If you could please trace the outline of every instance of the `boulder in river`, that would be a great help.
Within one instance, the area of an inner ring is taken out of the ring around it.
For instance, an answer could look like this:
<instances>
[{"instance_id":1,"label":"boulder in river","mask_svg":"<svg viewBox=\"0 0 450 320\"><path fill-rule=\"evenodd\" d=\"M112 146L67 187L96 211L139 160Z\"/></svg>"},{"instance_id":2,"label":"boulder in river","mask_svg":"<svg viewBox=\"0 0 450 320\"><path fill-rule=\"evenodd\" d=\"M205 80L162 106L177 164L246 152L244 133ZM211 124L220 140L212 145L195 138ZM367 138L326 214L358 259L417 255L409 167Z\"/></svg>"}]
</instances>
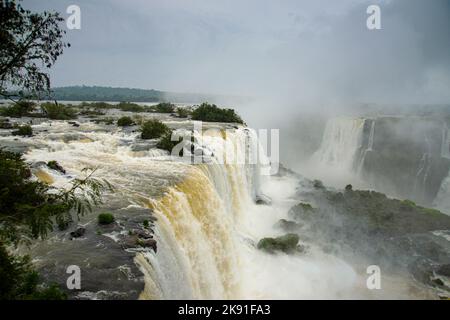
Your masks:
<instances>
[{"instance_id":1,"label":"boulder in river","mask_svg":"<svg viewBox=\"0 0 450 320\"><path fill-rule=\"evenodd\" d=\"M86 230L84 227L78 227L76 230L70 233L71 239L76 238L82 237L85 234Z\"/></svg>"},{"instance_id":2,"label":"boulder in river","mask_svg":"<svg viewBox=\"0 0 450 320\"><path fill-rule=\"evenodd\" d=\"M299 235L290 233L276 238L264 238L259 241L257 247L259 249L270 253L274 253L280 251L286 253L302 252L305 249L301 246L299 246Z\"/></svg>"}]
</instances>

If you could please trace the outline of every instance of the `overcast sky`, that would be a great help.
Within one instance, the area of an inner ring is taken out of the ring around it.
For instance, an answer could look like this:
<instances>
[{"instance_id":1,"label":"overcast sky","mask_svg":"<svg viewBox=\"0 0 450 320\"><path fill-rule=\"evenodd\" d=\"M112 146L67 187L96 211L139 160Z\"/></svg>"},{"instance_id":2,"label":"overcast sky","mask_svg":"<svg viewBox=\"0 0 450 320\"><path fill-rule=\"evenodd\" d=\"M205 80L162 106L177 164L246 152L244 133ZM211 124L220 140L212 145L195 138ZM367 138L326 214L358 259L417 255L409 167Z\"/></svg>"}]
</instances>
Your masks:
<instances>
[{"instance_id":1,"label":"overcast sky","mask_svg":"<svg viewBox=\"0 0 450 320\"><path fill-rule=\"evenodd\" d=\"M450 103L450 0L339 0L301 0L291 1L243 0L207 0L203 1L185 0L87 0L77 1L55 0L24 0L23 5L34 10L55 9L67 18L66 9L71 4L80 5L82 16L81 30L67 30L67 39L73 46L64 53L52 72L53 86L76 85L100 85L159 89L171 91L234 94L289 99L300 101L349 101ZM380 4L382 29L371 31L366 28L367 8L370 4Z\"/></svg>"}]
</instances>

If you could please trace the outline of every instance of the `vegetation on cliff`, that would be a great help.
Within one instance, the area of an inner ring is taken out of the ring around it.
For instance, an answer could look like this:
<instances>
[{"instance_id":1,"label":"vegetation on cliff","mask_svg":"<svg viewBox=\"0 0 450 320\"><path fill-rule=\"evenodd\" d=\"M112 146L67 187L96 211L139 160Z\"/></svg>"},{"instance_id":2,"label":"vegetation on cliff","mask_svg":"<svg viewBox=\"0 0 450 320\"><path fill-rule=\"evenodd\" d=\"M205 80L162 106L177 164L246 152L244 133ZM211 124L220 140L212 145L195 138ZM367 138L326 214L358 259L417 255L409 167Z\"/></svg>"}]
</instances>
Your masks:
<instances>
[{"instance_id":1,"label":"vegetation on cliff","mask_svg":"<svg viewBox=\"0 0 450 320\"><path fill-rule=\"evenodd\" d=\"M237 123L244 124L243 120L237 115L233 109L224 109L220 108L213 104L203 103L192 112L192 119L201 121L210 122L220 122Z\"/></svg>"},{"instance_id":2,"label":"vegetation on cliff","mask_svg":"<svg viewBox=\"0 0 450 320\"><path fill-rule=\"evenodd\" d=\"M274 253L280 251L286 253L292 253L296 251L300 252L304 249L298 245L299 241L299 235L291 233L283 236L278 237L274 238L264 238L259 241L257 245L257 249L263 250L270 253Z\"/></svg>"},{"instance_id":3,"label":"vegetation on cliff","mask_svg":"<svg viewBox=\"0 0 450 320\"><path fill-rule=\"evenodd\" d=\"M170 131L169 127L157 119L152 119L143 123L140 130L141 130L141 138L144 139L155 139L159 138L165 134L170 133Z\"/></svg>"}]
</instances>

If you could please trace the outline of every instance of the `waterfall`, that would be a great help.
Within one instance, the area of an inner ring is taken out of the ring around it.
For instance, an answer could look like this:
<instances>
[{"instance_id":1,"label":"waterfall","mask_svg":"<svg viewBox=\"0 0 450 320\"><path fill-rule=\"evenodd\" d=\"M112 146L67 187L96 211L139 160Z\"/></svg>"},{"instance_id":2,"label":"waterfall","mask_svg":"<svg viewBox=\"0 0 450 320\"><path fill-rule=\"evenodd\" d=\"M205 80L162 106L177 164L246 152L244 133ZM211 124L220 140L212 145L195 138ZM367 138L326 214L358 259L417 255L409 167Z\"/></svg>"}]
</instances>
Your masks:
<instances>
[{"instance_id":1,"label":"waterfall","mask_svg":"<svg viewBox=\"0 0 450 320\"><path fill-rule=\"evenodd\" d=\"M435 207L444 213L445 213L450 216L450 171L447 176L442 182L441 186L435 199L433 202L433 206Z\"/></svg>"},{"instance_id":2,"label":"waterfall","mask_svg":"<svg viewBox=\"0 0 450 320\"><path fill-rule=\"evenodd\" d=\"M443 212L450 215L450 170L448 174L442 182L440 188L436 197L433 203L434 206ZM444 124L442 134L442 139L441 156L444 158L450 159L450 138L448 126Z\"/></svg>"},{"instance_id":3,"label":"waterfall","mask_svg":"<svg viewBox=\"0 0 450 320\"><path fill-rule=\"evenodd\" d=\"M310 178L323 180L328 185L339 188L345 186L348 182L357 185L362 185L357 172L364 135L364 129L365 119L361 118L353 118L341 117L331 119L327 122L320 147L311 157L308 173Z\"/></svg>"},{"instance_id":4,"label":"waterfall","mask_svg":"<svg viewBox=\"0 0 450 320\"><path fill-rule=\"evenodd\" d=\"M191 166L185 178L178 184L169 188L163 198L152 200L150 206L158 219L156 237L162 247L157 253L149 252L137 256L136 260L145 274L146 287L141 298L162 299L204 299L235 298L240 296L239 274L240 255L237 248L240 241L237 227L242 221L242 216L252 203L260 188L259 178L255 180L255 171L259 165L250 166L244 163L234 162L248 150L254 152L257 148L257 142L254 135L245 130L237 130L233 133L215 134L209 132L202 137L202 143L214 152L210 163ZM230 163L221 164L219 160L223 154Z\"/></svg>"},{"instance_id":5,"label":"waterfall","mask_svg":"<svg viewBox=\"0 0 450 320\"><path fill-rule=\"evenodd\" d=\"M370 129L369 136L367 141L367 145L366 149L362 144L360 149L362 152L362 157L361 155L357 162L358 163L357 168L357 172L360 177L363 173L363 167L368 153L373 151L374 142L375 130L375 126L376 120L374 119L367 119L366 122L370 121ZM363 139L361 140L364 140L364 136Z\"/></svg>"},{"instance_id":6,"label":"waterfall","mask_svg":"<svg viewBox=\"0 0 450 320\"><path fill-rule=\"evenodd\" d=\"M427 151L423 153L422 157L419 163L418 169L414 180L413 193L414 196L421 200L425 197L426 187L426 183L428 178L432 163L432 154L431 145L429 140L427 136L425 136L425 140L427 148Z\"/></svg>"},{"instance_id":7,"label":"waterfall","mask_svg":"<svg viewBox=\"0 0 450 320\"><path fill-rule=\"evenodd\" d=\"M371 124L371 128L369 136L368 147L366 151L373 151L374 136L375 132L375 120L372 120Z\"/></svg>"},{"instance_id":8,"label":"waterfall","mask_svg":"<svg viewBox=\"0 0 450 320\"><path fill-rule=\"evenodd\" d=\"M449 130L446 124L443 125L442 137L441 152L441 156L444 158L450 159L450 139Z\"/></svg>"},{"instance_id":9,"label":"waterfall","mask_svg":"<svg viewBox=\"0 0 450 320\"><path fill-rule=\"evenodd\" d=\"M328 120L323 137L322 143L318 151L313 155L313 159L325 166L332 167L336 169L342 169L349 172L352 171L354 165L355 155L359 147L360 147L363 135L364 119L340 118Z\"/></svg>"}]
</instances>

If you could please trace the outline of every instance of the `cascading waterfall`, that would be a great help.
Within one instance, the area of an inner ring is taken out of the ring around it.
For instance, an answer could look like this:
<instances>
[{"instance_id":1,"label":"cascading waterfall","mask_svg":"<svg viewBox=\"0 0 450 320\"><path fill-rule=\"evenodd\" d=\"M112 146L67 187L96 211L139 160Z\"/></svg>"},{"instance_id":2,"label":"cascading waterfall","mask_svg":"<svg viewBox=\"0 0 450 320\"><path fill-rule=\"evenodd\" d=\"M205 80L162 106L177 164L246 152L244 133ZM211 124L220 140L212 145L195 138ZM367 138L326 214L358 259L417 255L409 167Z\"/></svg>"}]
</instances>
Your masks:
<instances>
[{"instance_id":1,"label":"cascading waterfall","mask_svg":"<svg viewBox=\"0 0 450 320\"><path fill-rule=\"evenodd\" d=\"M358 158L358 152L360 152L362 146L364 129L365 119L361 118L353 118L342 117L331 119L327 122L320 147L312 156L310 160L310 170L311 178L323 180L326 184L337 187L342 187L342 183L352 183L358 185L362 184L357 174Z\"/></svg>"},{"instance_id":2,"label":"cascading waterfall","mask_svg":"<svg viewBox=\"0 0 450 320\"><path fill-rule=\"evenodd\" d=\"M355 155L361 144L363 133L364 124L365 120L360 118L355 119L351 118L335 118L328 121L323 137L322 143L319 150L313 155L313 159L317 161L322 165L344 170L349 172L352 171L354 165Z\"/></svg>"},{"instance_id":3,"label":"cascading waterfall","mask_svg":"<svg viewBox=\"0 0 450 320\"><path fill-rule=\"evenodd\" d=\"M428 137L425 137L425 140L427 148L427 152L424 153L419 163L419 165L414 182L413 190L413 194L420 200L425 197L425 188L429 173L432 164L432 160L431 145Z\"/></svg>"},{"instance_id":4,"label":"cascading waterfall","mask_svg":"<svg viewBox=\"0 0 450 320\"><path fill-rule=\"evenodd\" d=\"M374 142L375 130L375 126L376 120L374 119L367 119L366 122L369 121L371 122L370 127L370 131L369 136L367 142L367 146L362 153L362 156L359 161L358 168L357 173L358 171L358 175L361 175L362 173L365 160L368 153L373 151ZM360 147L363 148L363 146Z\"/></svg>"},{"instance_id":5,"label":"cascading waterfall","mask_svg":"<svg viewBox=\"0 0 450 320\"><path fill-rule=\"evenodd\" d=\"M440 210L450 215L450 170L448 175L442 182L440 188L436 197L433 203L434 206ZM449 128L444 124L442 133L442 137L441 156L444 158L450 159L450 139Z\"/></svg>"},{"instance_id":6,"label":"cascading waterfall","mask_svg":"<svg viewBox=\"0 0 450 320\"><path fill-rule=\"evenodd\" d=\"M240 255L236 247L239 241L239 233L236 227L241 220L241 216L259 193L259 181L254 179L255 175L254 171L259 165L251 166L238 162L239 158L246 154L247 150L253 151L257 150L255 136L248 131L238 130L232 133L227 132L225 139L222 134L202 134L202 143L212 150L214 154L210 163L192 166L185 179L174 187L170 187L165 195L160 199L152 201L151 207L158 219L156 235L163 248L156 253L152 252L138 255L136 260L146 274L146 288L141 298L161 299L196 298L204 299L233 298L240 297L239 272ZM225 163L220 162L222 155L226 157Z\"/></svg>"}]
</instances>

